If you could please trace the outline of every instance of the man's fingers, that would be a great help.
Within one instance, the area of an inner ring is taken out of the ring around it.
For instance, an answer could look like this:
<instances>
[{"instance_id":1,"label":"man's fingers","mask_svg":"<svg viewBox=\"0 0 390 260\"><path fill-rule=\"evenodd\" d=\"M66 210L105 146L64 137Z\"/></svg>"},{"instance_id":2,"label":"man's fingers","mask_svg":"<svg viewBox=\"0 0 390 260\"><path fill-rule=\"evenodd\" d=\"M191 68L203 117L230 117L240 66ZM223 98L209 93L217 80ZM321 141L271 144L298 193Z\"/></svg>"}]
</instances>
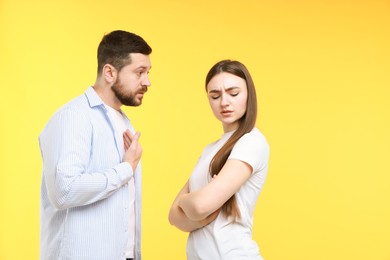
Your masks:
<instances>
[{"instance_id":1,"label":"man's fingers","mask_svg":"<svg viewBox=\"0 0 390 260\"><path fill-rule=\"evenodd\" d=\"M130 142L132 141L133 137L133 135L129 129L126 129L126 131L124 133L125 136L129 138Z\"/></svg>"},{"instance_id":2,"label":"man's fingers","mask_svg":"<svg viewBox=\"0 0 390 260\"><path fill-rule=\"evenodd\" d=\"M125 149L128 149L131 143L131 141L129 137L127 136L125 132L123 134L123 138Z\"/></svg>"},{"instance_id":3,"label":"man's fingers","mask_svg":"<svg viewBox=\"0 0 390 260\"><path fill-rule=\"evenodd\" d=\"M126 151L132 144L133 146L137 145L140 136L140 132L136 132L134 135L127 129L123 134L123 138L124 144Z\"/></svg>"},{"instance_id":4,"label":"man's fingers","mask_svg":"<svg viewBox=\"0 0 390 260\"><path fill-rule=\"evenodd\" d=\"M135 145L134 146L138 144L138 141L140 136L140 132L136 132L133 136L131 141L131 145Z\"/></svg>"},{"instance_id":5,"label":"man's fingers","mask_svg":"<svg viewBox=\"0 0 390 260\"><path fill-rule=\"evenodd\" d=\"M123 133L123 138L125 149L127 150L130 146L134 137L134 136L129 129L125 129L127 130Z\"/></svg>"}]
</instances>

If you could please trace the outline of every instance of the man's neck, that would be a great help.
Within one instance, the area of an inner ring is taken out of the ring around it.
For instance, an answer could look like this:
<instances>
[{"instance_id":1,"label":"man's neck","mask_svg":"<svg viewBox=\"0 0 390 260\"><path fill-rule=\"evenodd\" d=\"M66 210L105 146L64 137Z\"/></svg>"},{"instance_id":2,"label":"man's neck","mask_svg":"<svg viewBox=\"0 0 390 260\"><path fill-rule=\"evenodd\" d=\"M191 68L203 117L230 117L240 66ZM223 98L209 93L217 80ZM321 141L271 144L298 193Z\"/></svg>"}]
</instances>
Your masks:
<instances>
[{"instance_id":1,"label":"man's neck","mask_svg":"<svg viewBox=\"0 0 390 260\"><path fill-rule=\"evenodd\" d=\"M121 105L122 105L111 90L112 89L108 86L101 86L97 81L92 87L105 104L115 109L116 110L120 111Z\"/></svg>"}]
</instances>

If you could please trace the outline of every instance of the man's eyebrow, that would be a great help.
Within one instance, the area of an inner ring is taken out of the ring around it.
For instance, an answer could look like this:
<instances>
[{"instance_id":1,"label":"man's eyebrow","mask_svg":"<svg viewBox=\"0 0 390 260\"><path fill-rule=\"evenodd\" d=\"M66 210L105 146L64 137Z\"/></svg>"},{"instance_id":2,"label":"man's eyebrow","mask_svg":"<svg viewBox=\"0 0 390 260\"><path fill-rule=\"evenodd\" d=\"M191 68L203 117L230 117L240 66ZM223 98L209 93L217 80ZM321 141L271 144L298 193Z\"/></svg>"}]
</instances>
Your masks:
<instances>
[{"instance_id":1,"label":"man's eyebrow","mask_svg":"<svg viewBox=\"0 0 390 260\"><path fill-rule=\"evenodd\" d=\"M135 68L135 70L149 70L152 68L147 66L141 65L140 66Z\"/></svg>"}]
</instances>

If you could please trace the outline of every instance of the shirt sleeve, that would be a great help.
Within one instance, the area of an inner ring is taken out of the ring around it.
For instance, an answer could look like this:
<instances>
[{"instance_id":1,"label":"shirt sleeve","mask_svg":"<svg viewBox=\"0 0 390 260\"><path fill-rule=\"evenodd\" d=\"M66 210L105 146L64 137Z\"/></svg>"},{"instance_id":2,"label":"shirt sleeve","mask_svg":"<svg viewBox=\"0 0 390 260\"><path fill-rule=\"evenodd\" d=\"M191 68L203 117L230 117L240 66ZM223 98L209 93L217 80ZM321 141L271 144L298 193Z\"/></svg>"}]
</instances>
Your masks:
<instances>
[{"instance_id":1,"label":"shirt sleeve","mask_svg":"<svg viewBox=\"0 0 390 260\"><path fill-rule=\"evenodd\" d=\"M257 172L263 169L268 166L269 154L269 146L265 137L257 130L253 130L253 131L242 136L237 142L234 146L230 155L227 159L237 159L249 164L252 168L252 173Z\"/></svg>"},{"instance_id":2,"label":"shirt sleeve","mask_svg":"<svg viewBox=\"0 0 390 260\"><path fill-rule=\"evenodd\" d=\"M87 172L88 166L90 162L93 129L90 121L85 114L77 110L70 108L66 108L56 113L49 122L40 136L39 140L43 162L43 169L44 179L50 201L57 209L64 209L72 207L87 205L108 197L114 192L129 181L133 175L133 171L129 163L121 163L111 168L96 172Z\"/></svg>"}]
</instances>

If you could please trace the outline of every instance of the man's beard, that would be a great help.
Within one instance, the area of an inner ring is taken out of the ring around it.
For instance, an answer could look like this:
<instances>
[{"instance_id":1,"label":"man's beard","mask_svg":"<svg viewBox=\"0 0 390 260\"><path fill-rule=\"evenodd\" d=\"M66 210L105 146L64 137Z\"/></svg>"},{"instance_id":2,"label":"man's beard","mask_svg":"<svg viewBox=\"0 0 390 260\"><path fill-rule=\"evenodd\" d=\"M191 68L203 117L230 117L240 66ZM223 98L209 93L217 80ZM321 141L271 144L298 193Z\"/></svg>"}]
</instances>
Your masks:
<instances>
[{"instance_id":1,"label":"man's beard","mask_svg":"<svg viewBox=\"0 0 390 260\"><path fill-rule=\"evenodd\" d=\"M139 106L142 102L142 100L137 100L136 97L136 93L131 92L125 93L123 85L122 85L118 79L117 79L113 86L111 88L117 98L123 105L128 106Z\"/></svg>"}]
</instances>

